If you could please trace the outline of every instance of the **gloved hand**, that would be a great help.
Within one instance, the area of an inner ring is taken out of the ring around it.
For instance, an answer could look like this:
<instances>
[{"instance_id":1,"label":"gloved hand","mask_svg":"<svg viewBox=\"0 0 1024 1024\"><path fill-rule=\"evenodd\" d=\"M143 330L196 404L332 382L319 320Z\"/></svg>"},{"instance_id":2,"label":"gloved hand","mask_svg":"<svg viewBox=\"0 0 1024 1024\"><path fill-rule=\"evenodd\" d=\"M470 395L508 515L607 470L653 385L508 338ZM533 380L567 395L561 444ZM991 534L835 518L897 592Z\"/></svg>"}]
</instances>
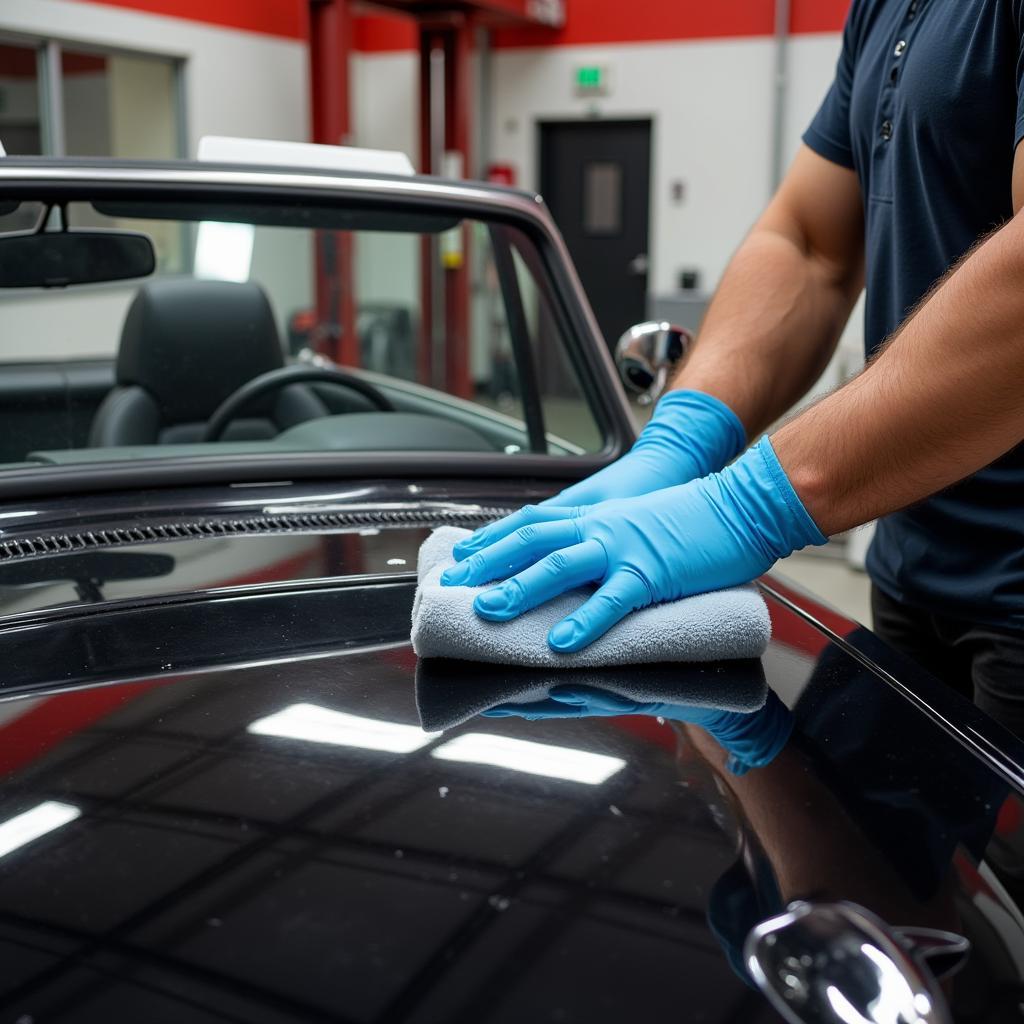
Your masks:
<instances>
[{"instance_id":1,"label":"gloved hand","mask_svg":"<svg viewBox=\"0 0 1024 1024\"><path fill-rule=\"evenodd\" d=\"M659 702L641 703L612 692L591 687L566 685L552 688L546 700L526 704L505 703L483 712L483 716L495 718L516 716L529 720L602 716L643 715L694 724L704 729L729 752L726 768L734 775L743 775L752 768L765 766L774 759L787 743L793 729L793 715L773 691L769 691L765 706L751 714Z\"/></svg>"},{"instance_id":2,"label":"gloved hand","mask_svg":"<svg viewBox=\"0 0 1024 1024\"><path fill-rule=\"evenodd\" d=\"M443 585L478 586L499 578L507 581L476 596L473 610L490 621L506 621L570 589L593 583L601 584L590 599L551 629L547 640L554 651L575 652L590 644L633 610L651 604L748 582L769 569L775 561L806 545L827 542L800 501L766 437L721 473L638 497L581 508L526 507L526 526L450 568L440 577Z\"/></svg>"},{"instance_id":3,"label":"gloved hand","mask_svg":"<svg viewBox=\"0 0 1024 1024\"><path fill-rule=\"evenodd\" d=\"M746 443L745 430L736 415L721 401L703 392L682 390L670 392L661 398L652 417L629 452L612 464L541 503L542 507L566 508L596 504L611 499L633 497L666 487L685 483L721 469L743 449ZM455 547L456 556L461 558L496 542L526 523L520 511L476 531Z\"/></svg>"}]
</instances>

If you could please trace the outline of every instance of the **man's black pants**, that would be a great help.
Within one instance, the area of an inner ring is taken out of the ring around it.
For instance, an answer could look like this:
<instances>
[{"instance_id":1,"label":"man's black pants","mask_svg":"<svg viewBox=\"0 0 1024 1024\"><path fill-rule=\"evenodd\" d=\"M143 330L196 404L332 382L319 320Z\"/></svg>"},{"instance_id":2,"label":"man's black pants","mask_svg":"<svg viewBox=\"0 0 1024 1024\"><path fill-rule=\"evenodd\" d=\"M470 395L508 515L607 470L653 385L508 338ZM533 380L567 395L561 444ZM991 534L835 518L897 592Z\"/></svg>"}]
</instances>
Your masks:
<instances>
[{"instance_id":1,"label":"man's black pants","mask_svg":"<svg viewBox=\"0 0 1024 1024\"><path fill-rule=\"evenodd\" d=\"M880 638L965 696L1015 734L1024 738L1024 633L1002 630L910 607L897 602L873 585L871 599L874 631Z\"/></svg>"}]
</instances>

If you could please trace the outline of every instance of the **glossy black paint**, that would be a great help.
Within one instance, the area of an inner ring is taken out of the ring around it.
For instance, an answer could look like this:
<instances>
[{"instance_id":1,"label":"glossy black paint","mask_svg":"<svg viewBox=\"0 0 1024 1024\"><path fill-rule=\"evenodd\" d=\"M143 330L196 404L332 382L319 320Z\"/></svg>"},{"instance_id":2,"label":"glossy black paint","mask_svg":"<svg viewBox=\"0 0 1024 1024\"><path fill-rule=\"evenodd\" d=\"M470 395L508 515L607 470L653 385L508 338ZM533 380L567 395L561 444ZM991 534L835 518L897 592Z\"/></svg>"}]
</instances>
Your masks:
<instances>
[{"instance_id":1,"label":"glossy black paint","mask_svg":"<svg viewBox=\"0 0 1024 1024\"><path fill-rule=\"evenodd\" d=\"M762 665L768 681L795 711L795 736L772 764L736 779L722 769L721 752L706 732L642 717L536 722L474 718L404 754L254 733L248 726L297 703L417 727L416 662L407 645L411 565L423 528L284 538L317 554L280 567L279 537L249 537L159 545L176 564L168 576L139 576L115 599L47 605L0 618L0 660L7 703L0 710L0 823L49 799L79 808L81 817L0 858L0 1020L69 1021L758 1021L776 1018L731 964L746 929L793 897L854 899L893 924L945 926L975 943L966 968L948 984L960 1020L1010 1020L1024 995L1018 963L1024 943L1016 909L1022 749L970 710L882 650L867 653L873 637L790 592L770 599L776 637ZM619 757L625 766L598 786L433 755L440 746L470 733ZM248 582L190 587L186 566L214 562L225 549ZM237 491L194 492L175 514L226 515ZM169 506L139 495L124 516L168 514ZM466 498L466 487L419 489L424 502ZM502 670L481 668L470 684L500 693ZM61 520L56 509L39 506L31 528ZM500 485L476 496L490 504L508 500ZM81 507L78 514L99 523L101 510ZM264 492L243 500L267 509Z\"/></svg>"}]
</instances>

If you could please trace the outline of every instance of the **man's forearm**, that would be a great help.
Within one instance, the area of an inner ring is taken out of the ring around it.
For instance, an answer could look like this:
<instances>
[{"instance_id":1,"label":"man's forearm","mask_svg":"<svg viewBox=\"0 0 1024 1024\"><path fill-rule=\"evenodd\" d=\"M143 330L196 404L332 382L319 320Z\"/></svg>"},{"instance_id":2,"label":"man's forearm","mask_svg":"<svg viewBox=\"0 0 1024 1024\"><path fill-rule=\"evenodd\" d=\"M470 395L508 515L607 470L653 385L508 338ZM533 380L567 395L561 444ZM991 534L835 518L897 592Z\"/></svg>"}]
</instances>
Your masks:
<instances>
[{"instance_id":1,"label":"man's forearm","mask_svg":"<svg viewBox=\"0 0 1024 1024\"><path fill-rule=\"evenodd\" d=\"M764 430L795 404L817 380L829 360L860 289L859 273L855 281L845 278L801 247L796 239L776 229L758 225L736 253L709 308L695 348L672 383L672 388L686 388L707 392L727 404L742 421L750 437Z\"/></svg>"},{"instance_id":2,"label":"man's forearm","mask_svg":"<svg viewBox=\"0 0 1024 1024\"><path fill-rule=\"evenodd\" d=\"M822 533L833 534L910 505L976 472L1024 440L1024 220L1017 216L963 261L859 376L781 428L771 439L780 462Z\"/></svg>"}]
</instances>

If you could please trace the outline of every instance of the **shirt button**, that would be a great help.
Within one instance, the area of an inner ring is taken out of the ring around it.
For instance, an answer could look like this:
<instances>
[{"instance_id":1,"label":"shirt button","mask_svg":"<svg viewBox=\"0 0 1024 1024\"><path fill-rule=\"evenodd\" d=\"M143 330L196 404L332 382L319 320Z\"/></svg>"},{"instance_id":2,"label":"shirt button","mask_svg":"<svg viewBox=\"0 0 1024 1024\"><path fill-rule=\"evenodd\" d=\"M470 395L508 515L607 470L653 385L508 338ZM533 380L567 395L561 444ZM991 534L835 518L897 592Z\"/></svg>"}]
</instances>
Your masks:
<instances>
[{"instance_id":1,"label":"shirt button","mask_svg":"<svg viewBox=\"0 0 1024 1024\"><path fill-rule=\"evenodd\" d=\"M900 40L896 45L894 51L894 56L898 58L902 56L905 51L907 47L907 40Z\"/></svg>"},{"instance_id":2,"label":"shirt button","mask_svg":"<svg viewBox=\"0 0 1024 1024\"><path fill-rule=\"evenodd\" d=\"M908 20L913 20L918 10L919 4L918 0L911 0L908 10L907 16Z\"/></svg>"},{"instance_id":3,"label":"shirt button","mask_svg":"<svg viewBox=\"0 0 1024 1024\"><path fill-rule=\"evenodd\" d=\"M880 135L883 140L888 141L891 139L893 132L893 125L891 121L887 119L882 124L880 130Z\"/></svg>"}]
</instances>

